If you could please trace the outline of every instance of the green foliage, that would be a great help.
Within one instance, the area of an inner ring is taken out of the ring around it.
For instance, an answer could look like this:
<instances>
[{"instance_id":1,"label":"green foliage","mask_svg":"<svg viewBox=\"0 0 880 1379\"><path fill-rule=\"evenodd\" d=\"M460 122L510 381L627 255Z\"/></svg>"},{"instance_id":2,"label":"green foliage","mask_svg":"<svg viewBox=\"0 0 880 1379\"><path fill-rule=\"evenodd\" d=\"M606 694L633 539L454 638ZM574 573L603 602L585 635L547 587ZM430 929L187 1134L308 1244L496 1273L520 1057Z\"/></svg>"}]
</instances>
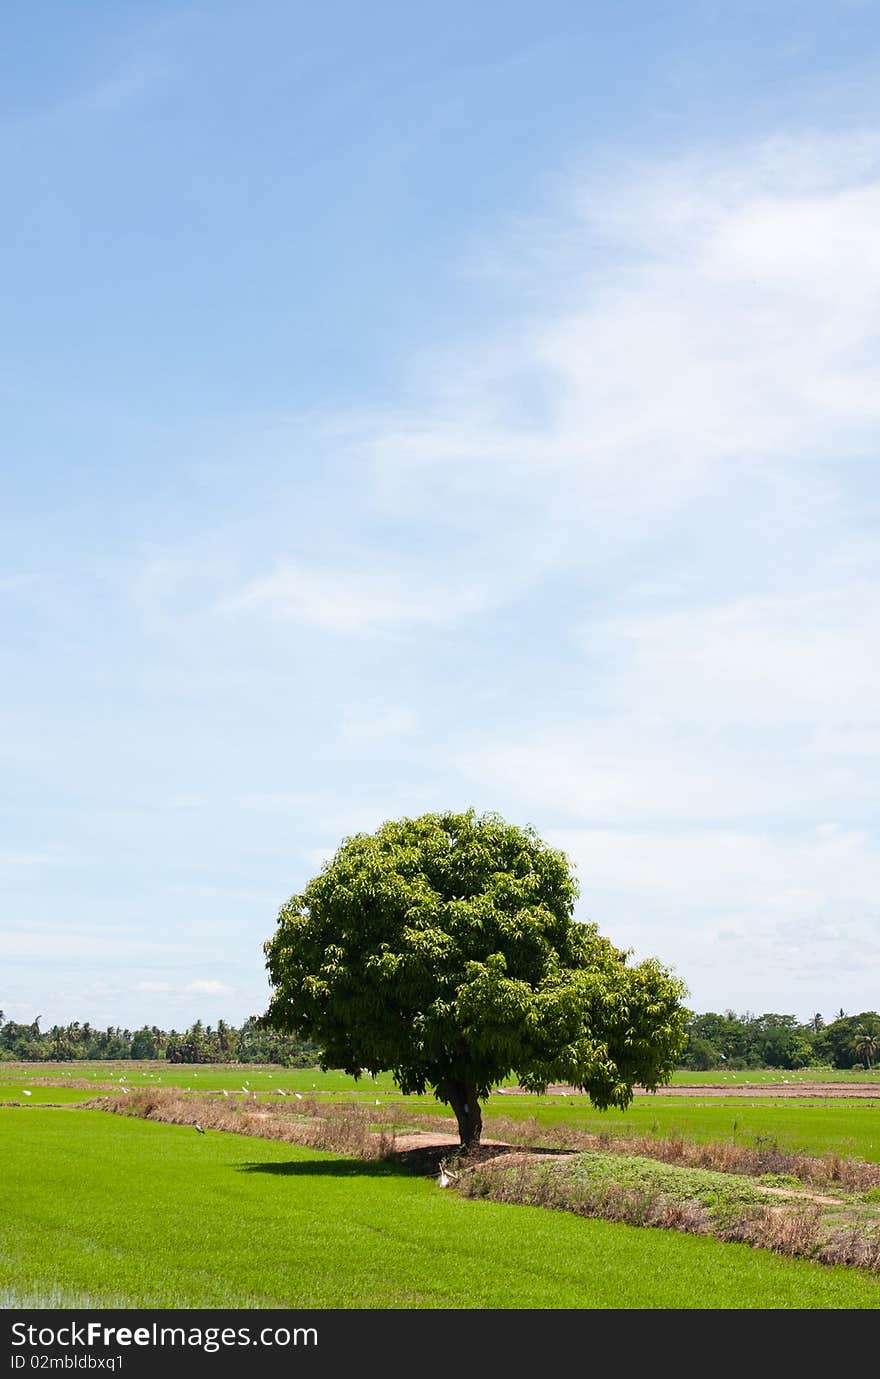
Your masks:
<instances>
[{"instance_id":1,"label":"green foliage","mask_svg":"<svg viewBox=\"0 0 880 1379\"><path fill-rule=\"evenodd\" d=\"M376 834L348 838L325 868L282 908L275 936L265 945L273 995L265 1020L270 1027L317 1041L323 1050L323 1064L357 1074L390 1069L403 1093L432 1093L455 1108L465 1141L460 1105L482 1098L512 1074L529 1090L542 1091L553 1080L584 1088L598 1107L627 1106L636 1082L654 1088L668 1081L684 1042L683 986L653 959L629 968L626 954L599 935L595 925L573 920L577 888L565 855L544 845L531 829L513 828L498 816L467 813L428 814L383 825Z\"/></svg>"},{"instance_id":2,"label":"green foliage","mask_svg":"<svg viewBox=\"0 0 880 1379\"><path fill-rule=\"evenodd\" d=\"M827 1027L820 1015L815 1015L805 1024L800 1024L794 1016L774 1013L737 1015L729 1010L721 1014L711 1012L692 1015L688 1024L688 1041L680 1066L698 1071L724 1068L728 1070L766 1067L793 1070L829 1063L838 1068L850 1068L859 1025L864 1024L870 1033L879 1017L871 1013L856 1017L842 1017ZM880 1049L879 1038L875 1044L860 1045L867 1067Z\"/></svg>"},{"instance_id":3,"label":"green foliage","mask_svg":"<svg viewBox=\"0 0 880 1379\"><path fill-rule=\"evenodd\" d=\"M306 1042L267 1030L256 1016L248 1017L239 1030L220 1019L215 1028L198 1020L183 1033L165 1031L155 1026L145 1026L135 1031L110 1026L105 1031L77 1021L41 1033L38 1019L27 1025L4 1020L0 1011L0 1061L54 1062L168 1059L169 1063L200 1064L229 1061L271 1063L291 1067L315 1066L318 1050Z\"/></svg>"},{"instance_id":4,"label":"green foliage","mask_svg":"<svg viewBox=\"0 0 880 1379\"><path fill-rule=\"evenodd\" d=\"M852 1016L846 1016L841 1012L837 1019L823 1029L818 1037L818 1049L826 1054L837 1068L850 1069L853 1065L854 1042L861 1028L869 1032L876 1031L880 1025L880 1014L875 1011L868 1011Z\"/></svg>"},{"instance_id":5,"label":"green foliage","mask_svg":"<svg viewBox=\"0 0 880 1379\"><path fill-rule=\"evenodd\" d=\"M852 1047L856 1054L865 1061L866 1066L870 1071L873 1067L873 1061L880 1051L880 1032L876 1025L859 1024L856 1029L852 1039Z\"/></svg>"},{"instance_id":6,"label":"green foliage","mask_svg":"<svg viewBox=\"0 0 880 1379\"><path fill-rule=\"evenodd\" d=\"M679 1202L695 1201L702 1205L715 1226L725 1226L737 1219L744 1208L765 1206L768 1198L746 1177L701 1168L683 1167L640 1156L587 1152L577 1156L572 1171L577 1182L593 1187L607 1182L619 1188L636 1190L654 1199Z\"/></svg>"}]
</instances>

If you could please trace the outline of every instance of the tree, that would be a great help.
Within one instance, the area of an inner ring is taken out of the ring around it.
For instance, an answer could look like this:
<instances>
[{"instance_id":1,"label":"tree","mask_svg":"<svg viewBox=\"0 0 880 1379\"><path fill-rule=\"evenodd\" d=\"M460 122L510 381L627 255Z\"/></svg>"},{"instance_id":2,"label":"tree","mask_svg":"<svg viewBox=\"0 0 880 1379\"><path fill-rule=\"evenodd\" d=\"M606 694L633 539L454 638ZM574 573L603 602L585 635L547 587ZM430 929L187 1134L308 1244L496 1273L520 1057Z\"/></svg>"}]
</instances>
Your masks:
<instances>
[{"instance_id":1,"label":"tree","mask_svg":"<svg viewBox=\"0 0 880 1379\"><path fill-rule=\"evenodd\" d=\"M860 1027L872 1032L880 1028L880 1014L875 1011L865 1011L856 1015L839 1018L828 1025L817 1038L817 1045L833 1064L838 1068L848 1068L852 1066L854 1049L853 1042Z\"/></svg>"},{"instance_id":2,"label":"tree","mask_svg":"<svg viewBox=\"0 0 880 1379\"><path fill-rule=\"evenodd\" d=\"M857 1056L864 1060L869 1071L873 1069L873 1060L880 1051L880 1033L877 1029L859 1025L855 1030L852 1040L852 1047Z\"/></svg>"},{"instance_id":3,"label":"tree","mask_svg":"<svg viewBox=\"0 0 880 1379\"><path fill-rule=\"evenodd\" d=\"M543 1092L550 1082L565 1082L586 1091L597 1108L627 1107L637 1082L651 1089L668 1082L685 1041L684 985L653 958L627 967L628 955L600 936L595 925L572 918L578 889L565 855L544 845L531 828L519 829L493 814L478 816L472 810L387 822L375 833L346 838L330 863L280 909L276 933L264 946L273 993L263 1023L274 1029L314 1039L322 1051L322 1067L340 1068L356 1077L389 1069L403 1094L430 1092L453 1109L464 1148L479 1144L482 1124L480 1101L512 1073L530 1091Z\"/></svg>"},{"instance_id":4,"label":"tree","mask_svg":"<svg viewBox=\"0 0 880 1379\"><path fill-rule=\"evenodd\" d=\"M144 1026L133 1033L130 1054L131 1059L154 1059L158 1057L158 1047L154 1032L149 1026Z\"/></svg>"}]
</instances>

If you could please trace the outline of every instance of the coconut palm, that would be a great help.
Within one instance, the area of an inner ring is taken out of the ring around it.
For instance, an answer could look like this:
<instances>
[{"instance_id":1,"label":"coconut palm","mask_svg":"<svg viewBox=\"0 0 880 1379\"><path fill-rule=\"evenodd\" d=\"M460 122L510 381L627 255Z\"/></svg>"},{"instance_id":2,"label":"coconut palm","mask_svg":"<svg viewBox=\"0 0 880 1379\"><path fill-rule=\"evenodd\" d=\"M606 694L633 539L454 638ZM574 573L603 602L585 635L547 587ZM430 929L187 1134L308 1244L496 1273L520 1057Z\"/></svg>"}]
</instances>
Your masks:
<instances>
[{"instance_id":1,"label":"coconut palm","mask_svg":"<svg viewBox=\"0 0 880 1379\"><path fill-rule=\"evenodd\" d=\"M852 1046L855 1053L866 1062L868 1070L873 1070L873 1060L880 1051L880 1033L875 1029L870 1029L861 1025L855 1029L852 1041Z\"/></svg>"}]
</instances>

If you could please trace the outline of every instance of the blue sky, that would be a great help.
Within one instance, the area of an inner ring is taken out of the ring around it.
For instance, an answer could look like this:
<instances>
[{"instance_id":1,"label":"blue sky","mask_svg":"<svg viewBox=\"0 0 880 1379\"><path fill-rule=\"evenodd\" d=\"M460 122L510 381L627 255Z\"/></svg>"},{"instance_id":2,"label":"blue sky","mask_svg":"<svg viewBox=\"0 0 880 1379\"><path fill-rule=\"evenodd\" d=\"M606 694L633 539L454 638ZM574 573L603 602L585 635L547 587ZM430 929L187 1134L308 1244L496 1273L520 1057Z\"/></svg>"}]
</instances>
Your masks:
<instances>
[{"instance_id":1,"label":"blue sky","mask_svg":"<svg viewBox=\"0 0 880 1379\"><path fill-rule=\"evenodd\" d=\"M7 7L0 84L3 471L0 498L0 1005L12 1019L182 1026L195 1018L239 1020L266 1007L262 946L282 905L350 833L408 813L473 806L534 827L578 866L582 915L638 957L656 953L685 979L694 1008L826 1014L877 1008L880 985L880 656L880 470L880 17L871 3L375 4L115 3Z\"/></svg>"}]
</instances>

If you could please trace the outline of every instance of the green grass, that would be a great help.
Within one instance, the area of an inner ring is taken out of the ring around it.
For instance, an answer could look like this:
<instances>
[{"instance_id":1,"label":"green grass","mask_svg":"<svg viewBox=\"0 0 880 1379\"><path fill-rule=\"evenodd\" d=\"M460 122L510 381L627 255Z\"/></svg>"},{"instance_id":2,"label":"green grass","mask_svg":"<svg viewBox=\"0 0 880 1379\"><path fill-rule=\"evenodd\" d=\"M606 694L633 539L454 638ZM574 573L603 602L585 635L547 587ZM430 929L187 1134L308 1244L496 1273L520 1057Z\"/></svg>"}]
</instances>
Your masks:
<instances>
[{"instance_id":1,"label":"green grass","mask_svg":"<svg viewBox=\"0 0 880 1379\"><path fill-rule=\"evenodd\" d=\"M748 1178L705 1169L673 1165L638 1156L605 1154L590 1152L576 1156L569 1171L574 1180L589 1187L596 1187L607 1184L677 1200L695 1200L705 1207L715 1225L723 1226L736 1217L742 1207L766 1207L768 1197Z\"/></svg>"},{"instance_id":2,"label":"green grass","mask_svg":"<svg viewBox=\"0 0 880 1379\"><path fill-rule=\"evenodd\" d=\"M34 1079L116 1081L123 1075L130 1084L151 1082L166 1087L190 1087L194 1090L240 1090L246 1080L254 1091L271 1094L277 1086L302 1092L343 1093L364 1097L395 1093L390 1073L379 1074L375 1081L367 1075L358 1080L338 1071L322 1072L318 1069L290 1069L260 1065L177 1065L162 1061L119 1060L115 1061L16 1064L0 1062L0 1082L28 1084ZM732 1086L791 1083L808 1084L812 1081L844 1083L850 1081L875 1082L880 1098L880 1069L871 1073L816 1069L787 1072L754 1070L731 1073L717 1072L676 1072L671 1086L728 1083Z\"/></svg>"},{"instance_id":3,"label":"green grass","mask_svg":"<svg viewBox=\"0 0 880 1379\"><path fill-rule=\"evenodd\" d=\"M880 1162L880 1102L872 1100L764 1100L644 1098L635 1100L626 1112L600 1112L586 1103L572 1101L554 1104L552 1100L497 1098L491 1100L484 1116L484 1133L491 1136L493 1114L516 1119L535 1118L542 1127L566 1126L593 1133L655 1135L666 1138L678 1136L698 1143L731 1142L753 1146L761 1139L787 1152L828 1153ZM420 1113L445 1113L435 1102L433 1108L420 1107Z\"/></svg>"},{"instance_id":4,"label":"green grass","mask_svg":"<svg viewBox=\"0 0 880 1379\"><path fill-rule=\"evenodd\" d=\"M676 1098L673 1093L636 1098L626 1112L597 1112L585 1097L493 1095L485 1106L485 1132L491 1135L492 1115L535 1119L549 1128L565 1125L595 1133L678 1135L697 1142L726 1141L753 1144L758 1136L777 1141L780 1149L818 1154L830 1152L880 1163L880 1081L877 1100L810 1099ZM276 1088L318 1097L350 1098L372 1102L379 1098L383 1114L390 1109L400 1121L410 1112L448 1117L451 1113L430 1096L401 1098L388 1074L358 1080L336 1071L205 1065L198 1066L122 1061L117 1063L0 1065L0 1100L23 1100L20 1089L27 1087L32 1091L30 1102L83 1100L90 1094L63 1085L69 1081L118 1085L124 1076L125 1085L189 1089L194 1093L222 1091L241 1095L244 1084L260 1097L278 1100ZM766 1082L782 1075L749 1073L748 1078ZM715 1074L684 1074L688 1081L711 1080ZM785 1076L810 1081L805 1072ZM42 1085L44 1078L56 1083L58 1090ZM845 1082L850 1074L838 1074L835 1080Z\"/></svg>"},{"instance_id":5,"label":"green grass","mask_svg":"<svg viewBox=\"0 0 880 1379\"><path fill-rule=\"evenodd\" d=\"M48 1081L62 1085L66 1082L119 1083L123 1078L128 1086L155 1086L203 1091L241 1091L245 1085L258 1093L273 1095L278 1087L288 1090L373 1097L379 1092L390 1093L395 1089L389 1073L374 1080L368 1076L357 1080L339 1071L322 1072L318 1069L289 1069L259 1065L175 1065L164 1061L148 1062L121 1060L102 1062L38 1063L26 1064L0 1063L0 1082L31 1087L35 1080Z\"/></svg>"},{"instance_id":6,"label":"green grass","mask_svg":"<svg viewBox=\"0 0 880 1379\"><path fill-rule=\"evenodd\" d=\"M56 1104L70 1104L82 1101L88 1097L88 1092L67 1087L43 1086L24 1081L16 1083L0 1083L0 1103L16 1101L21 1105ZM29 1096L24 1095L27 1090Z\"/></svg>"},{"instance_id":7,"label":"green grass","mask_svg":"<svg viewBox=\"0 0 880 1379\"><path fill-rule=\"evenodd\" d=\"M426 1181L382 1166L269 1142L81 1111L0 1109L0 1293L8 1299L85 1299L92 1306L215 1307L421 1308L880 1309L880 1278L840 1267L829 1268L707 1238L581 1219L562 1212L465 1200Z\"/></svg>"}]
</instances>

